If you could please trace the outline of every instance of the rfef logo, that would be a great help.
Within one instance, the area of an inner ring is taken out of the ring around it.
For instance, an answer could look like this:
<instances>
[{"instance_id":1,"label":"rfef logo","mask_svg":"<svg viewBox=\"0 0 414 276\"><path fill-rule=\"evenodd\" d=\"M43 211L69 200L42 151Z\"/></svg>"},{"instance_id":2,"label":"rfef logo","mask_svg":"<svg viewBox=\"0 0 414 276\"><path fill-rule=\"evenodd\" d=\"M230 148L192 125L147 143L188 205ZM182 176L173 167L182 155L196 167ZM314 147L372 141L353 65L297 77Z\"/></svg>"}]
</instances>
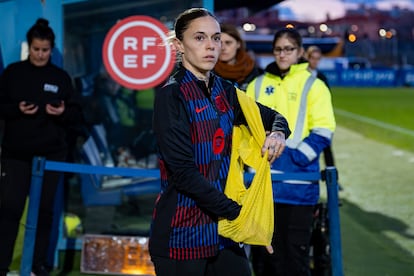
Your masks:
<instances>
[{"instance_id":1,"label":"rfef logo","mask_svg":"<svg viewBox=\"0 0 414 276\"><path fill-rule=\"evenodd\" d=\"M168 30L164 24L154 18L147 16L131 16L120 21L110 29L105 38L103 49L103 57L105 68L112 78L120 84L128 88L141 90L154 87L167 79L174 66L175 58L175 54L172 47L168 41Z\"/></svg>"}]
</instances>

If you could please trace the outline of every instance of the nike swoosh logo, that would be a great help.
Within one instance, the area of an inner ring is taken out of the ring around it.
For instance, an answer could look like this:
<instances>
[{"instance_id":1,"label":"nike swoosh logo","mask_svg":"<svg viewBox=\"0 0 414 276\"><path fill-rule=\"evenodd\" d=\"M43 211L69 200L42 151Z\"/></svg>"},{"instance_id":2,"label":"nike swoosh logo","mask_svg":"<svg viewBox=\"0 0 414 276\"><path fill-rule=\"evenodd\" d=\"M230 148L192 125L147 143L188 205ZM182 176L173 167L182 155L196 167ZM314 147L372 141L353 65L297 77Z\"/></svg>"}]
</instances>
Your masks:
<instances>
[{"instance_id":1,"label":"nike swoosh logo","mask_svg":"<svg viewBox=\"0 0 414 276\"><path fill-rule=\"evenodd\" d=\"M207 105L200 108L197 107L195 111L197 112L195 113L200 113L205 110L208 106Z\"/></svg>"}]
</instances>

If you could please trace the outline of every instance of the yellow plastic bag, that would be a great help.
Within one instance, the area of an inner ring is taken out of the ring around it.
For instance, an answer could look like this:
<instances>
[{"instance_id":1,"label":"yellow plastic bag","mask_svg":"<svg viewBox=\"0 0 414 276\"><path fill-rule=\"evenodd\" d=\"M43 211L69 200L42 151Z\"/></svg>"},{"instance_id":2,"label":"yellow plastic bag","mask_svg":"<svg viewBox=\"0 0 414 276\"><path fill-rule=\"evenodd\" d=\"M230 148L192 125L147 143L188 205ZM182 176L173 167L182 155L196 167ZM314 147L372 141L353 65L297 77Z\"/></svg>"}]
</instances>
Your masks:
<instances>
[{"instance_id":1,"label":"yellow plastic bag","mask_svg":"<svg viewBox=\"0 0 414 276\"><path fill-rule=\"evenodd\" d=\"M240 215L234 220L220 219L218 223L218 228L219 234L234 241L248 244L265 246L270 245L273 234L274 226L274 213L272 187L270 169L270 165L267 159L268 153L261 157L261 150L266 136L258 107L254 101L241 91L237 90L238 99L249 126L234 126L233 131L232 152L228 177L225 190L225 194L230 198L242 205ZM244 182L244 164L245 164L255 169L256 173L250 186L246 189Z\"/></svg>"}]
</instances>

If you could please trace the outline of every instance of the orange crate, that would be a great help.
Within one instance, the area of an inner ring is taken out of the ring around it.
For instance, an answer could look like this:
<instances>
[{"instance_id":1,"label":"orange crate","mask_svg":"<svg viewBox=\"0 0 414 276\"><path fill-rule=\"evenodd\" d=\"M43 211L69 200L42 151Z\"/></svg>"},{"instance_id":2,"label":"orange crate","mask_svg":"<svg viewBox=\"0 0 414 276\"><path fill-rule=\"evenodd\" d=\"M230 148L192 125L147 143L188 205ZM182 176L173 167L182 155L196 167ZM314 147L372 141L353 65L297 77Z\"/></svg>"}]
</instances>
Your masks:
<instances>
[{"instance_id":1,"label":"orange crate","mask_svg":"<svg viewBox=\"0 0 414 276\"><path fill-rule=\"evenodd\" d=\"M151 261L148 249L148 237L125 236L95 235L88 234L83 236L83 241L81 259L81 273L102 274L137 275L155 275L153 264Z\"/></svg>"}]
</instances>

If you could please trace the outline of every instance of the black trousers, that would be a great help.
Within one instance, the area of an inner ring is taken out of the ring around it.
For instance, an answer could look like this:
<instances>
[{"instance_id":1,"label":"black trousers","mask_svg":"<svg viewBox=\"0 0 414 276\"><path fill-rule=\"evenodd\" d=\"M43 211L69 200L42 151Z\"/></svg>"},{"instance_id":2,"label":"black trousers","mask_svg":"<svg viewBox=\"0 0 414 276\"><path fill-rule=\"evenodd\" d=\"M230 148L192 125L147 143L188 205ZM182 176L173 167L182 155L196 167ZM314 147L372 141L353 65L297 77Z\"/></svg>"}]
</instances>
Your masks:
<instances>
[{"instance_id":1,"label":"black trousers","mask_svg":"<svg viewBox=\"0 0 414 276\"><path fill-rule=\"evenodd\" d=\"M12 260L15 242L17 237L20 222L24 209L27 197L30 190L32 165L32 161L26 161L10 159L1 159L1 166L0 191L0 272L4 272L8 271ZM38 267L46 265L48 249L53 218L53 209L57 186L61 175L59 172L45 171L40 203L33 260L33 267ZM65 154L55 154L57 155L47 157L47 160L64 161Z\"/></svg>"},{"instance_id":2,"label":"black trousers","mask_svg":"<svg viewBox=\"0 0 414 276\"><path fill-rule=\"evenodd\" d=\"M208 259L179 261L167 258L156 257L152 256L152 260L155 267L156 276L251 276L251 269L243 247L241 249L238 245L231 248L222 249L217 256Z\"/></svg>"},{"instance_id":3,"label":"black trousers","mask_svg":"<svg viewBox=\"0 0 414 276\"><path fill-rule=\"evenodd\" d=\"M310 275L309 256L309 250L311 235L311 231L313 219L313 206L308 206L284 204L275 204L275 229L272 241L272 245L274 250L274 254L269 254L265 248L260 246L251 246L251 252L253 269L256 276L306 276Z\"/></svg>"}]
</instances>

